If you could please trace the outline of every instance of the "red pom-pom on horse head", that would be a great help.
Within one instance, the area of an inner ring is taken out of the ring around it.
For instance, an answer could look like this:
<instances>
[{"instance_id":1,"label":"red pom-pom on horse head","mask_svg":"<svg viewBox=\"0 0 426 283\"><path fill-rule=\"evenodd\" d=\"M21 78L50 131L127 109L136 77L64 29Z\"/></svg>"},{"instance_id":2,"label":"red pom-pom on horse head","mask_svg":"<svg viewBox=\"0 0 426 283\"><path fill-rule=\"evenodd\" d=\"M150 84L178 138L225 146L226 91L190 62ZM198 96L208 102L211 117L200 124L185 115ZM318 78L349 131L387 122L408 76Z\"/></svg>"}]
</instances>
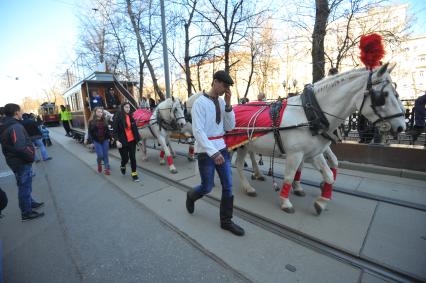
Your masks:
<instances>
[{"instance_id":1,"label":"red pom-pom on horse head","mask_svg":"<svg viewBox=\"0 0 426 283\"><path fill-rule=\"evenodd\" d=\"M385 53L381 35L375 33L366 35L361 36L360 45L359 47L361 51L360 59L364 63L367 68L371 70L375 67L380 66L380 60L384 57Z\"/></svg>"}]
</instances>

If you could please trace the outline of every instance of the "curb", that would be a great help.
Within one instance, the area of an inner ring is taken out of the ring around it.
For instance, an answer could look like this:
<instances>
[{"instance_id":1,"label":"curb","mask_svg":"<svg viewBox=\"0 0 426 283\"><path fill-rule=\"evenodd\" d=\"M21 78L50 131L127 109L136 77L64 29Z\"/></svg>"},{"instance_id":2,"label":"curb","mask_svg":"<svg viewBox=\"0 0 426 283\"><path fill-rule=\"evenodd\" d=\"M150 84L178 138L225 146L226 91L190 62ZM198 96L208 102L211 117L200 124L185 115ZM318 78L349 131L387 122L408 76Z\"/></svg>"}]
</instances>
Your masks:
<instances>
[{"instance_id":1,"label":"curb","mask_svg":"<svg viewBox=\"0 0 426 283\"><path fill-rule=\"evenodd\" d=\"M339 168L347 169L352 170L356 170L371 173L375 173L393 176L414 179L419 180L426 181L426 172L410 170L409 169L405 169L393 168L381 166L362 163L355 163L347 161L339 161Z\"/></svg>"}]
</instances>

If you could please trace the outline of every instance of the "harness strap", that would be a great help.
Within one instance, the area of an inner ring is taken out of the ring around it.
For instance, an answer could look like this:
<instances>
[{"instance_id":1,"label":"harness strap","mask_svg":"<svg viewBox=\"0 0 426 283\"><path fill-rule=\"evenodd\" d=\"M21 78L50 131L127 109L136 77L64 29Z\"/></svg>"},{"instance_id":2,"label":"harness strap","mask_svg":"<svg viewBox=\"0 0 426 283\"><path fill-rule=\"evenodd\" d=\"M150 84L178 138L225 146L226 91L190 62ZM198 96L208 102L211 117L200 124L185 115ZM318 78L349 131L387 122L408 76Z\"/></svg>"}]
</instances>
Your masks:
<instances>
[{"instance_id":1,"label":"harness strap","mask_svg":"<svg viewBox=\"0 0 426 283\"><path fill-rule=\"evenodd\" d=\"M213 140L222 139L223 137L223 135L219 136L216 136L208 137L209 140Z\"/></svg>"},{"instance_id":2,"label":"harness strap","mask_svg":"<svg viewBox=\"0 0 426 283\"><path fill-rule=\"evenodd\" d=\"M306 85L301 96L302 105L307 119L310 125L310 130L312 135L314 136L328 131L330 125L328 120L321 109L320 105L319 105L314 93L313 86L311 85Z\"/></svg>"},{"instance_id":3,"label":"harness strap","mask_svg":"<svg viewBox=\"0 0 426 283\"><path fill-rule=\"evenodd\" d=\"M279 122L280 124L280 114L282 106L282 102L281 101L277 101L277 102L271 104L270 107L270 114L272 122L272 126L273 134L275 139L275 143L277 144L281 154L285 154L285 152L280 133Z\"/></svg>"}]
</instances>

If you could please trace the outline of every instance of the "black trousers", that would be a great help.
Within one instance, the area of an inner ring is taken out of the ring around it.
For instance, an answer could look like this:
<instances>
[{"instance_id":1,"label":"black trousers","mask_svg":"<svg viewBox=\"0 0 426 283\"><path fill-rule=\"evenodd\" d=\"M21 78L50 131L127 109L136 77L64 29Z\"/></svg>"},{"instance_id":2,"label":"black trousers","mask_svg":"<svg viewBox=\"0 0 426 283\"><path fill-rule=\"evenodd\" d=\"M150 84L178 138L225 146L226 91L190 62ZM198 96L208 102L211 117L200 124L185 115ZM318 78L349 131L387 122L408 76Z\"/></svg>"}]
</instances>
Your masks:
<instances>
[{"instance_id":1,"label":"black trousers","mask_svg":"<svg viewBox=\"0 0 426 283\"><path fill-rule=\"evenodd\" d=\"M70 121L63 120L63 122L62 120L63 126L67 134L69 135L71 132L70 123L69 125Z\"/></svg>"},{"instance_id":2,"label":"black trousers","mask_svg":"<svg viewBox=\"0 0 426 283\"><path fill-rule=\"evenodd\" d=\"M136 152L136 143L135 141L131 141L133 142L129 142L125 147L123 144L123 147L119 149L119 151L121 158L121 167L124 167L128 162L130 158L131 168L132 172L136 172L136 156L135 158Z\"/></svg>"}]
</instances>

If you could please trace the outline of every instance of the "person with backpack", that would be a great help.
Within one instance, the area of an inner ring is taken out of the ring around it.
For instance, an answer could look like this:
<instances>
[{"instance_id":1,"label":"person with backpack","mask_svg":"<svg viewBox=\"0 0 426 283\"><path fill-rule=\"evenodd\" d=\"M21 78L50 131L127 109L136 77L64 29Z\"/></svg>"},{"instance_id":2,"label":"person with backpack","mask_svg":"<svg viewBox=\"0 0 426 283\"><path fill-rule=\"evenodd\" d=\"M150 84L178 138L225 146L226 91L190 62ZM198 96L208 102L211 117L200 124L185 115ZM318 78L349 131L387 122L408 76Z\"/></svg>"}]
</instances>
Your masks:
<instances>
[{"instance_id":1,"label":"person with backpack","mask_svg":"<svg viewBox=\"0 0 426 283\"><path fill-rule=\"evenodd\" d=\"M0 123L0 138L2 147L2 151L5 157L6 162L15 175L17 181L19 205L21 212L21 219L24 221L35 219L44 216L44 213L35 211L37 209L43 206L44 202L37 202L31 197L32 189L32 164L34 161L35 150L30 138L24 127L20 122L22 118L22 114L20 106L13 103L9 103L4 106L4 113L6 117L3 118Z\"/></svg>"},{"instance_id":2,"label":"person with backpack","mask_svg":"<svg viewBox=\"0 0 426 283\"><path fill-rule=\"evenodd\" d=\"M35 146L40 149L41 154L41 158L39 156L36 150L35 158L35 162L39 162L42 158L43 161L47 161L52 159L52 157L49 157L45 146L42 140L42 134L36 121L28 114L23 114L23 117L22 124L30 137L30 138L34 145Z\"/></svg>"}]
</instances>

